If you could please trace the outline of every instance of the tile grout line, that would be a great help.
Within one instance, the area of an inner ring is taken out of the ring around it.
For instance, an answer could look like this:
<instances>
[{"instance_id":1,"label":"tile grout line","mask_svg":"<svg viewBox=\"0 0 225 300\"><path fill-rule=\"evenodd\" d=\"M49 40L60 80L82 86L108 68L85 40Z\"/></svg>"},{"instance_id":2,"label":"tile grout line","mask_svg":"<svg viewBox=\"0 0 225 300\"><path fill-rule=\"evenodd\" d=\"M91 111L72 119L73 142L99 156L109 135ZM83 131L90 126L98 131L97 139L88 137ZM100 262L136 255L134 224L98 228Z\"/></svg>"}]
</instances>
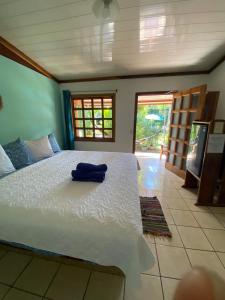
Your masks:
<instances>
[{"instance_id":1,"label":"tile grout line","mask_svg":"<svg viewBox=\"0 0 225 300\"><path fill-rule=\"evenodd\" d=\"M39 294L29 291L26 290L21 288L11 286L8 286L9 288L8 292L7 290L7 295L9 291L13 289L15 289L19 291L21 291L27 294L37 296L43 299L53 300L53 299L46 297L46 293L47 293L46 291L44 295ZM53 280L58 272L60 267L62 266L60 265L57 270L54 276L52 277L54 277L51 281L49 285L50 286ZM5 294L4 298L6 296ZM1 299L3 300L5 298Z\"/></svg>"},{"instance_id":2,"label":"tile grout line","mask_svg":"<svg viewBox=\"0 0 225 300\"><path fill-rule=\"evenodd\" d=\"M181 240L184 247L184 250L188 259L189 263L191 267L192 269L193 267L193 266L189 257L187 250L185 246L181 235L177 227L177 226L176 224L176 228L180 237Z\"/></svg>"},{"instance_id":3,"label":"tile grout line","mask_svg":"<svg viewBox=\"0 0 225 300\"><path fill-rule=\"evenodd\" d=\"M188 205L185 199L190 199L190 201L192 201L193 197L185 197L179 192L179 188L175 186L175 190L177 190L181 197L180 198L181 201L184 202L188 209L184 209L172 208L168 206L168 203L165 198L160 191L156 189L155 192L159 198L162 198L162 204L160 200L161 205L163 210L168 209L173 220L173 216L171 212L171 209L183 211L188 211L190 212L192 216L196 221L199 226L198 227L182 225L178 225L174 222L175 227L177 230L180 238L183 245L184 246L179 248L184 248L186 254L191 267L192 267L192 265L189 257L187 251L187 249L197 250L201 251L210 252L212 253L215 252L219 260L223 267L224 269L225 267L222 262L216 251L208 238L204 230L206 229L215 230L225 230L225 227L221 221L215 215L216 212L213 211L208 208L207 207L207 211L202 211L191 209ZM194 249L185 247L181 234L178 229L178 226L185 227L198 228L202 231L211 248L210 250ZM214 216L218 222L222 225L223 228L206 228L202 226L201 225L196 218L195 213L205 213ZM157 251L157 245L161 245L155 239L155 246ZM170 247L176 247L173 245L166 245ZM161 271L160 273L160 277L168 277L166 276L161 276ZM225 253L222 251L217 251L223 253ZM154 191L149 192L152 194ZM159 263L159 258L158 261ZM145 274L148 275L150 274ZM173 278L176 279L178 278Z\"/></svg>"},{"instance_id":4,"label":"tile grout line","mask_svg":"<svg viewBox=\"0 0 225 300\"><path fill-rule=\"evenodd\" d=\"M217 220L222 226L225 230L225 227L222 221L220 221L218 217L217 218L216 214L220 214L225 215L224 213L216 213L212 211L211 212L211 213Z\"/></svg>"},{"instance_id":5,"label":"tile grout line","mask_svg":"<svg viewBox=\"0 0 225 300\"><path fill-rule=\"evenodd\" d=\"M28 294L33 295L40 297L44 297L45 295L44 293L44 296L27 290L20 288L15 286L15 284L25 271L31 263L35 257L31 256L31 259L30 260L23 269L11 285L7 284L3 282L0 282L2 284L5 286L9 287L9 291L8 289L7 293L13 289L14 289L24 292ZM14 251L10 251L8 252L12 252ZM5 295L3 299L4 299L6 295Z\"/></svg>"},{"instance_id":6,"label":"tile grout line","mask_svg":"<svg viewBox=\"0 0 225 300\"><path fill-rule=\"evenodd\" d=\"M174 224L181 227L197 228L204 229L208 229L216 231L225 231L225 229L220 229L207 227L197 226L184 225L178 224Z\"/></svg>"},{"instance_id":7,"label":"tile grout line","mask_svg":"<svg viewBox=\"0 0 225 300\"><path fill-rule=\"evenodd\" d=\"M187 204L185 200L186 199L190 199L190 200L194 199L190 197L190 198L185 197L178 191L180 190L179 188L175 188L175 190L177 190L180 195L180 199L182 199L182 200L188 208L189 209L180 209L168 207L169 208L163 207L165 206L161 204L162 208L163 210L163 208L171 210L171 209L185 211L189 211L194 218L197 222L197 224L199 224L199 227L188 226L173 224L177 227L178 226L188 227L199 228L204 232L204 230L202 229L213 229L211 228L204 228L202 227L196 219L196 218L194 214L195 211L193 210L190 209ZM211 214L215 216L213 211L212 211L208 208L206 209L209 211L205 211L201 213L204 213ZM206 250L198 249L201 251L205 251L216 252L214 248L212 247L213 250ZM162 196L163 200L165 200L167 207L168 205L168 204L165 198L165 197ZM222 229L218 229L214 228L213 230L224 230ZM222 226L223 225L220 221L216 218ZM177 230L179 234L180 238L181 237L180 232ZM167 245L172 247L174 246L172 245ZM181 239L182 243L183 243L182 237ZM159 244L161 243L156 243L156 245ZM183 248L188 249L184 246ZM196 211L196 212L200 212L202 211ZM190 249L192 248L188 248ZM193 250L195 250L194 248ZM196 250L198 250L197 248ZM160 190L159 191L160 193ZM173 216L172 217L173 219ZM207 239L208 241L208 238ZM211 243L210 244L211 246Z\"/></svg>"},{"instance_id":8,"label":"tile grout line","mask_svg":"<svg viewBox=\"0 0 225 300\"><path fill-rule=\"evenodd\" d=\"M165 298L163 286L161 275L161 271L159 262L159 258L158 253L157 246L155 243L155 247L154 245L156 253L157 261L159 272L160 281L161 287L162 292L163 300L167 300Z\"/></svg>"},{"instance_id":9,"label":"tile grout line","mask_svg":"<svg viewBox=\"0 0 225 300\"><path fill-rule=\"evenodd\" d=\"M42 298L43 296L40 294L35 293L30 291L28 291L24 289L23 289L15 286L11 288L15 290L21 291L27 294L37 296Z\"/></svg>"},{"instance_id":10,"label":"tile grout line","mask_svg":"<svg viewBox=\"0 0 225 300\"><path fill-rule=\"evenodd\" d=\"M194 249L192 250L197 250L211 252L215 252L220 261L224 269L224 266L221 261L214 248L208 239L203 229L213 229L211 228L203 228L198 221L195 216L194 213L187 204L183 197L181 195L181 198L185 203L189 210L177 209L172 208L172 209L176 210L185 211L189 211L193 217L196 221L199 226L198 227L181 225L180 226L186 227L199 228L201 229L206 237L213 250L206 250L198 249ZM186 254L188 259L191 266L192 267L193 267L192 265L186 249L188 249L188 248L186 248L183 242L183 240L179 231L177 227L178 225L174 222L174 224L178 232L180 238L183 245L184 246L179 248L184 248ZM171 214L171 209L169 206L168 208L161 204L162 210L165 208L165 209L169 209L171 215L173 220L174 220L172 213ZM211 214L215 216L216 217L213 212L209 210L209 211L203 213ZM165 200L167 207L168 205L166 198ZM224 229L219 229L215 228L214 230L222 230ZM160 243L158 244L155 240L155 245L159 245ZM218 222L222 225L224 225L220 223L222 222ZM168 245L168 246L172 246L173 247L172 245Z\"/></svg>"},{"instance_id":11,"label":"tile grout line","mask_svg":"<svg viewBox=\"0 0 225 300\"><path fill-rule=\"evenodd\" d=\"M151 274L147 273L139 273L142 275L156 277L160 277L160 275Z\"/></svg>"},{"instance_id":12,"label":"tile grout line","mask_svg":"<svg viewBox=\"0 0 225 300\"><path fill-rule=\"evenodd\" d=\"M225 267L217 252L214 248L207 236L203 230L203 232L206 238L212 247L213 249L213 251L209 251L207 252L211 252L215 253L216 257L220 260L219 261L221 264L224 270L225 268ZM225 252L220 252L223 253ZM195 250L194 248L193 250Z\"/></svg>"},{"instance_id":13,"label":"tile grout line","mask_svg":"<svg viewBox=\"0 0 225 300\"><path fill-rule=\"evenodd\" d=\"M225 268L221 260L220 259L219 255L217 254L216 250L213 245L210 241L205 232L204 229L212 229L210 228L201 228L204 235L214 251L213 251L219 260L224 270ZM196 220L198 222L196 217L193 215L193 216ZM219 230L221 229L217 229L215 230Z\"/></svg>"},{"instance_id":14,"label":"tile grout line","mask_svg":"<svg viewBox=\"0 0 225 300\"><path fill-rule=\"evenodd\" d=\"M216 252L214 248L212 247L212 249L214 250L197 249L195 247L195 249L187 247L184 244L181 235L177 227L186 227L195 228L200 228L204 233L203 229L224 230L223 229L219 229L215 228L216 229L210 228L205 228L201 227L201 226L194 215L192 210L189 209L188 211L190 212L193 217L196 221L199 226L197 227L196 226L180 225L176 224L173 216L171 212L170 213L172 218L174 222L174 224L168 224L168 226L170 225L174 225L176 228L180 237L181 241L183 245L183 247L180 246L168 245L157 243L155 241L155 244L167 246L172 247L183 248L187 249L196 250L205 251ZM167 209L171 210L171 208L166 208L161 205L163 211L164 208ZM175 209L178 210L183 211L187 211L187 210ZM210 242L211 247L212 246L211 244Z\"/></svg>"},{"instance_id":15,"label":"tile grout line","mask_svg":"<svg viewBox=\"0 0 225 300\"><path fill-rule=\"evenodd\" d=\"M198 222L197 218L194 214L195 211L191 211L192 214L195 219L199 225L200 228L205 229L220 230L225 230L224 226L221 223L212 212L198 212L198 211L195 213L200 213L212 215L218 222L223 228L216 228L208 227L204 227L199 223L201 222Z\"/></svg>"},{"instance_id":16,"label":"tile grout line","mask_svg":"<svg viewBox=\"0 0 225 300\"><path fill-rule=\"evenodd\" d=\"M87 292L88 288L92 275L93 271L90 271L90 274L88 279L87 282L83 297L82 296L82 300L84 300Z\"/></svg>"},{"instance_id":17,"label":"tile grout line","mask_svg":"<svg viewBox=\"0 0 225 300\"><path fill-rule=\"evenodd\" d=\"M30 260L23 269L17 277L12 284L12 287L15 287L15 284L22 275L27 268L31 263L33 261L34 257L30 257Z\"/></svg>"},{"instance_id":18,"label":"tile grout line","mask_svg":"<svg viewBox=\"0 0 225 300\"><path fill-rule=\"evenodd\" d=\"M166 275L156 275L145 273L140 273L143 275L151 277L155 277L160 278L158 277L172 279L180 281L181 279L177 277L174 277Z\"/></svg>"},{"instance_id":19,"label":"tile grout line","mask_svg":"<svg viewBox=\"0 0 225 300\"><path fill-rule=\"evenodd\" d=\"M217 251L213 249L209 250L197 248L193 248L184 246L185 247L181 246L169 245L168 244L156 243L156 245L166 246L169 247L174 248L178 248L182 249L185 248L189 250L196 250L204 252L216 252L225 253L225 252L221 251ZM173 226L179 227L179 224L178 226L174 225Z\"/></svg>"},{"instance_id":20,"label":"tile grout line","mask_svg":"<svg viewBox=\"0 0 225 300\"><path fill-rule=\"evenodd\" d=\"M162 278L173 279L178 281L182 280L180 278L169 276L161 276Z\"/></svg>"},{"instance_id":21,"label":"tile grout line","mask_svg":"<svg viewBox=\"0 0 225 300\"><path fill-rule=\"evenodd\" d=\"M218 258L223 267L224 268L225 268L220 258L216 252L216 251L211 243L208 239L203 229L200 224L197 220L194 214L193 215L193 211L189 210L194 219L196 220L197 224L199 224L199 227L201 230L206 237L207 240L211 246L213 250L214 251L198 249L186 248L183 241L182 237L177 227L180 226L175 223L175 221L174 220L175 226L176 228L180 238L183 245L183 247L178 247L180 248L184 248L186 254L189 262L192 268L193 268L193 266L189 257L188 252L187 254L187 249L203 251L212 252L214 252ZM183 224L183 227L190 227L192 226L184 226ZM174 219L172 213L171 214L173 219ZM193 228L198 228L198 227L191 227ZM208 229L212 229L210 228L205 228ZM211 212L207 212L205 213L209 213ZM219 230L221 229L217 229L215 230ZM167 245L170 246L172 245ZM182 200L184 200L183 198Z\"/></svg>"},{"instance_id":22,"label":"tile grout line","mask_svg":"<svg viewBox=\"0 0 225 300\"><path fill-rule=\"evenodd\" d=\"M173 216L171 212L172 219L174 220L174 223L177 231L182 243L183 247L183 248L185 252L191 268L192 269L193 267L189 257L185 246L181 235L177 227L177 225ZM185 202L185 201L182 197L181 195L181 199ZM190 211L191 213L191 210L187 210ZM197 223L198 225L198 222Z\"/></svg>"},{"instance_id":23,"label":"tile grout line","mask_svg":"<svg viewBox=\"0 0 225 300\"><path fill-rule=\"evenodd\" d=\"M218 257L223 267L224 267L225 270L225 266L224 263L222 261L219 255L218 255L218 253L222 253L218 251L218 252L215 252L218 258ZM223 252L222 252L223 253Z\"/></svg>"},{"instance_id":24,"label":"tile grout line","mask_svg":"<svg viewBox=\"0 0 225 300\"><path fill-rule=\"evenodd\" d=\"M185 247L182 239L180 233L177 228L177 223L176 225L175 220L172 213L171 213L170 209L166 200L165 198L164 202L165 200L167 207L168 205L168 208L164 208L167 209L169 209L170 214L172 219L174 223L174 225L177 231L180 238L181 242L183 246L184 247L178 247L182 249L183 248L185 252L189 262L191 268L192 268L192 264L191 263ZM162 281L162 277L164 277L167 278L164 276L162 276L160 269L160 267L159 266L160 278L161 285L162 287L163 299L166 300L165 298L163 286ZM156 255L157 253L158 262L158 266L159 264L159 260L157 250L157 242L155 240ZM188 207L185 202L185 206L186 205L188 209L183 211L190 211L189 207ZM162 209L163 211L163 206L160 202ZM174 278L174 279L179 280L181 279ZM170 247L172 245L166 245ZM168 224L168 228L169 226L170 225L172 224ZM178 209L182 211L184 210ZM182 200L184 201L183 198ZM166 217L165 218L166 220Z\"/></svg>"},{"instance_id":25,"label":"tile grout line","mask_svg":"<svg viewBox=\"0 0 225 300\"><path fill-rule=\"evenodd\" d=\"M185 246L181 235L177 227L178 227L172 214L171 212L172 217L174 221L175 227L177 231L180 238L182 244L185 252L187 256L190 266L192 267L192 265L187 252ZM184 201L183 198L182 200Z\"/></svg>"},{"instance_id":26,"label":"tile grout line","mask_svg":"<svg viewBox=\"0 0 225 300\"><path fill-rule=\"evenodd\" d=\"M46 296L48 291L49 291L50 287L55 279L62 265L63 264L59 263L59 267L58 265L56 272L55 270L55 273L50 281L48 286L43 296L41 297L45 297Z\"/></svg>"},{"instance_id":27,"label":"tile grout line","mask_svg":"<svg viewBox=\"0 0 225 300\"><path fill-rule=\"evenodd\" d=\"M208 238L205 232L203 231L205 230L202 230L206 238L212 247L215 253L215 254L219 260L223 268L225 269L225 267L220 258L219 255L218 255L216 250L213 245ZM223 252L222 252L220 253L225 253Z\"/></svg>"},{"instance_id":28,"label":"tile grout line","mask_svg":"<svg viewBox=\"0 0 225 300\"><path fill-rule=\"evenodd\" d=\"M10 287L3 297L2 300L6 299L5 298L13 288L14 287Z\"/></svg>"},{"instance_id":29,"label":"tile grout line","mask_svg":"<svg viewBox=\"0 0 225 300\"><path fill-rule=\"evenodd\" d=\"M13 287L12 285L5 283L1 281L0 280L0 284L6 286L10 288Z\"/></svg>"},{"instance_id":30,"label":"tile grout line","mask_svg":"<svg viewBox=\"0 0 225 300\"><path fill-rule=\"evenodd\" d=\"M204 231L204 230L205 229L200 227L207 240L211 246L214 251L216 251L213 246L209 239L208 238ZM193 216L195 219L197 223L199 223L194 215ZM204 228L207 229L211 229L209 228Z\"/></svg>"},{"instance_id":31,"label":"tile grout line","mask_svg":"<svg viewBox=\"0 0 225 300\"><path fill-rule=\"evenodd\" d=\"M0 258L0 262L9 252L8 250L5 250L5 254L4 252L3 254Z\"/></svg>"}]
</instances>

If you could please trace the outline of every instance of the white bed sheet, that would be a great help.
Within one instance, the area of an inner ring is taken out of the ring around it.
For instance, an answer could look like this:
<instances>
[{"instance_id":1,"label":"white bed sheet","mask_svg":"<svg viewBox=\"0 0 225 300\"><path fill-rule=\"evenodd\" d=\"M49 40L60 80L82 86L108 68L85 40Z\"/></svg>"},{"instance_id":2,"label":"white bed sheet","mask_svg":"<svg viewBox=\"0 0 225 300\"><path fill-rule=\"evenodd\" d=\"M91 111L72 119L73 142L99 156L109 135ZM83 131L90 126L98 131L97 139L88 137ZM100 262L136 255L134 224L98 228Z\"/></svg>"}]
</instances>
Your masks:
<instances>
[{"instance_id":1,"label":"white bed sheet","mask_svg":"<svg viewBox=\"0 0 225 300\"><path fill-rule=\"evenodd\" d=\"M138 279L139 273L144 271L154 264L154 258L142 234L141 217L137 181L137 161L133 154L101 152L64 151L52 157L18 171L0 180L0 239L11 242L21 243L36 248L91 261L106 266L117 266L125 273L128 282L134 284L134 280ZM101 184L93 183L71 182L71 170L80 162L105 163L109 166L105 181Z\"/></svg>"}]
</instances>

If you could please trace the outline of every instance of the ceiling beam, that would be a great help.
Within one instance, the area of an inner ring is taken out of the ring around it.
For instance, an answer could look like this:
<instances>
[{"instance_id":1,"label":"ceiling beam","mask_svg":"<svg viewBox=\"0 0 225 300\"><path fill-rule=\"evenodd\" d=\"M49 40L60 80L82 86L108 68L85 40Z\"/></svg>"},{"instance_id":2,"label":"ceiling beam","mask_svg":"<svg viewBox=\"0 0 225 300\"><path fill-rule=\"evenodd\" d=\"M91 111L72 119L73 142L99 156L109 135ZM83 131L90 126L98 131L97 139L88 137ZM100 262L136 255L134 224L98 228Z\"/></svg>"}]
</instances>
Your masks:
<instances>
[{"instance_id":1,"label":"ceiling beam","mask_svg":"<svg viewBox=\"0 0 225 300\"><path fill-rule=\"evenodd\" d=\"M37 63L21 51L2 37L0 35L0 55L2 55L6 57L35 71L45 76L58 82L58 79L51 74L42 67Z\"/></svg>"}]
</instances>

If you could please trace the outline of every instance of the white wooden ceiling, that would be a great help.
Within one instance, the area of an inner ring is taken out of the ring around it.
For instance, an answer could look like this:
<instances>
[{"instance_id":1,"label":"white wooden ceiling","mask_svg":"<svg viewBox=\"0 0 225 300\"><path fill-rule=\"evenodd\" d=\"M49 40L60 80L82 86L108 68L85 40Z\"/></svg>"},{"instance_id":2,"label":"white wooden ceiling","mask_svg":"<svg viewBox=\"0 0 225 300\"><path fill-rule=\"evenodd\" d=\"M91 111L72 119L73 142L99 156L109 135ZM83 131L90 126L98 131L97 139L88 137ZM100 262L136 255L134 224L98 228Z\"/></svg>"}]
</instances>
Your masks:
<instances>
[{"instance_id":1,"label":"white wooden ceiling","mask_svg":"<svg viewBox=\"0 0 225 300\"><path fill-rule=\"evenodd\" d=\"M95 0L0 0L0 34L22 51L59 79L83 78L90 77L153 73L204 70L208 69L225 53L225 0L118 0L120 7L120 12L116 20L104 22L96 18L92 12L92 5Z\"/></svg>"}]
</instances>

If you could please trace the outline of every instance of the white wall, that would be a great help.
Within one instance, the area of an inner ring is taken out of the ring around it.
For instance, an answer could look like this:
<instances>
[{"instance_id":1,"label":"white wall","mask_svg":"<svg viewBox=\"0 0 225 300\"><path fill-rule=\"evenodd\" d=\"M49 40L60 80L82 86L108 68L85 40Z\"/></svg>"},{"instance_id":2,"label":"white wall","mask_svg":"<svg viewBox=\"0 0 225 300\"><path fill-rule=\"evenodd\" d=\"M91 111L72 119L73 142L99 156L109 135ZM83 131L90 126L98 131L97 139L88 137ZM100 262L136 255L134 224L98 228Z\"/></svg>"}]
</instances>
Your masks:
<instances>
[{"instance_id":1,"label":"white wall","mask_svg":"<svg viewBox=\"0 0 225 300\"><path fill-rule=\"evenodd\" d=\"M182 76L162 77L154 78L132 79L122 80L100 81L92 82L74 83L62 84L60 89L68 89L74 92L89 92L111 90L118 90L116 97L116 139L115 143L89 142L75 142L77 150L113 151L120 152L132 152L133 140L134 113L135 99L135 93L138 92L162 91L179 90L189 88L207 83L207 75L192 75L190 76Z\"/></svg>"},{"instance_id":2,"label":"white wall","mask_svg":"<svg viewBox=\"0 0 225 300\"><path fill-rule=\"evenodd\" d=\"M218 104L217 113L216 118L221 119L225 119L225 62L222 63L222 64L211 73L208 76L207 85L208 83L208 90L213 91L220 91L219 103Z\"/></svg>"}]
</instances>

